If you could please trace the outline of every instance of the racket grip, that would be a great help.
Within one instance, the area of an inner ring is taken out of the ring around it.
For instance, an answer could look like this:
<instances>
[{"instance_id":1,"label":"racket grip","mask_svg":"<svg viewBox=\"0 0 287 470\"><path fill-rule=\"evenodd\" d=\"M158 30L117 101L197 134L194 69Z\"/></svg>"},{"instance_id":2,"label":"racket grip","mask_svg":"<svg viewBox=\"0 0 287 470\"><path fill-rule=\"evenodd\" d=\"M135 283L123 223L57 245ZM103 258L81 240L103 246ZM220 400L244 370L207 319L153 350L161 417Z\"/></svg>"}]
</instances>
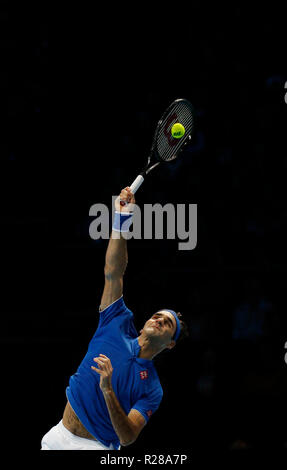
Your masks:
<instances>
[{"instance_id":1,"label":"racket grip","mask_svg":"<svg viewBox=\"0 0 287 470\"><path fill-rule=\"evenodd\" d=\"M144 177L142 175L138 175L136 179L135 179L130 187L130 189L133 194L137 193L136 192L139 188L143 182L144 181ZM120 201L120 205L123 206L127 205L126 204L124 201Z\"/></svg>"},{"instance_id":2,"label":"racket grip","mask_svg":"<svg viewBox=\"0 0 287 470\"><path fill-rule=\"evenodd\" d=\"M130 187L131 192L134 194L136 193L136 192L139 188L143 182L144 181L144 177L142 175L138 175L136 179L135 179Z\"/></svg>"}]
</instances>

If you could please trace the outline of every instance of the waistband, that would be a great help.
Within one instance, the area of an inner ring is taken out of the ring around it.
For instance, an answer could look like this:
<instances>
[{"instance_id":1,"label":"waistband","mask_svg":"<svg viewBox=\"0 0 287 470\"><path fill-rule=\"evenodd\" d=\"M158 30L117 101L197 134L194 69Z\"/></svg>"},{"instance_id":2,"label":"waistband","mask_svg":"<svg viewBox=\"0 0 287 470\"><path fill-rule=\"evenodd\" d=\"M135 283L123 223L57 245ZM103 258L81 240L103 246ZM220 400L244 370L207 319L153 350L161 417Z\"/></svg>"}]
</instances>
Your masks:
<instances>
[{"instance_id":1,"label":"waistband","mask_svg":"<svg viewBox=\"0 0 287 470\"><path fill-rule=\"evenodd\" d=\"M85 438L77 436L70 432L63 424L62 420L58 423L57 427L58 429L66 438L75 443L88 445L92 447L97 447L97 448L101 447L104 450L113 450L114 448L112 444L108 447L103 444L99 441L95 439L95 440Z\"/></svg>"}]
</instances>

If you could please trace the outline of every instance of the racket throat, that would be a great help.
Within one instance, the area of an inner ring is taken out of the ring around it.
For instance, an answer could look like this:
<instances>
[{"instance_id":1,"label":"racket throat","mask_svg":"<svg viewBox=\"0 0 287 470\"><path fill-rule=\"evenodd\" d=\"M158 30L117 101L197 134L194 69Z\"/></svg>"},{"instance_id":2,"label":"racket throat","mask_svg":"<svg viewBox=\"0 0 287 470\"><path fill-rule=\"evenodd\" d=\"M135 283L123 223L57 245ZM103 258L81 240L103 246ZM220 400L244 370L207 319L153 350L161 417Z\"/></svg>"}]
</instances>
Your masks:
<instances>
[{"instance_id":1,"label":"racket throat","mask_svg":"<svg viewBox=\"0 0 287 470\"><path fill-rule=\"evenodd\" d=\"M130 187L132 193L135 194L143 182L147 174L153 169L158 166L161 162L156 162L151 166L147 165L143 171L137 176Z\"/></svg>"},{"instance_id":2,"label":"racket throat","mask_svg":"<svg viewBox=\"0 0 287 470\"><path fill-rule=\"evenodd\" d=\"M146 167L140 174L144 177L147 175L149 175L147 174L161 163L162 162L158 162L154 163L151 167L150 165L150 168L148 164Z\"/></svg>"}]
</instances>

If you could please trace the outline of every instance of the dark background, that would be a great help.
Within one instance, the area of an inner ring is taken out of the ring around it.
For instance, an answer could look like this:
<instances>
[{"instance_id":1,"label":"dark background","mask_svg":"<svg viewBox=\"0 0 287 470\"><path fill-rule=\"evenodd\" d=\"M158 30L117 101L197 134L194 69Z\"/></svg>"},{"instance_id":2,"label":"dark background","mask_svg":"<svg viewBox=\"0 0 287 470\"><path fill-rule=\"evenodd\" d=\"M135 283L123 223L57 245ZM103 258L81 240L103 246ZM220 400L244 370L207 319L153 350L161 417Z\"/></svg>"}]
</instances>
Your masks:
<instances>
[{"instance_id":1,"label":"dark background","mask_svg":"<svg viewBox=\"0 0 287 470\"><path fill-rule=\"evenodd\" d=\"M133 240L129 242L129 264L125 279L124 297L127 305L133 311L138 329L156 309L166 306L181 311L190 327L190 338L170 353L158 358L158 369L164 391L162 404L129 452L139 449L189 449L193 451L286 448L286 366L284 359L287 338L286 311L286 156L286 121L283 14L279 9L253 10L236 5L220 9L194 2L171 7L157 16L147 6L125 11L106 6L95 12L86 7L59 7L52 12L53 44L52 62L48 68L48 9L46 4L2 2L0 11L1 41L1 112L3 119L0 147L1 211L1 385L5 448L13 447L10 436L17 435L17 448L38 452L42 436L61 419L69 376L76 371L97 325L99 303L103 286L103 267L107 240L95 241L89 237L89 208L98 201L111 206L111 197L130 184L145 163L156 124L163 111L174 98L183 97L191 101L196 109L196 130L192 144L178 161L155 171L137 193L137 203L182 203L198 205L198 243L194 251L178 251L177 241Z\"/></svg>"}]
</instances>

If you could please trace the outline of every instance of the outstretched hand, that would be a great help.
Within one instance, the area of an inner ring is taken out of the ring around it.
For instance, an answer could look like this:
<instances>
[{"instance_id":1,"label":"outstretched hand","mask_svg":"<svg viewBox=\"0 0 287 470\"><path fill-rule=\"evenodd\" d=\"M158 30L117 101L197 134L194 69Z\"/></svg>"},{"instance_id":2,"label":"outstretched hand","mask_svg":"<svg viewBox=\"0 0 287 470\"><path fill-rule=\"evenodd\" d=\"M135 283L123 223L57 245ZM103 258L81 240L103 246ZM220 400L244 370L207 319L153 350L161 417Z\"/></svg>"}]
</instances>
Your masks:
<instances>
[{"instance_id":1,"label":"outstretched hand","mask_svg":"<svg viewBox=\"0 0 287 470\"><path fill-rule=\"evenodd\" d=\"M99 357L95 357L93 360L97 363L98 367L98 368L91 366L91 368L95 371L100 374L100 387L102 391L102 392L111 391L112 389L112 385L111 381L113 369L112 366L110 359L106 356L102 354L99 354Z\"/></svg>"}]
</instances>

